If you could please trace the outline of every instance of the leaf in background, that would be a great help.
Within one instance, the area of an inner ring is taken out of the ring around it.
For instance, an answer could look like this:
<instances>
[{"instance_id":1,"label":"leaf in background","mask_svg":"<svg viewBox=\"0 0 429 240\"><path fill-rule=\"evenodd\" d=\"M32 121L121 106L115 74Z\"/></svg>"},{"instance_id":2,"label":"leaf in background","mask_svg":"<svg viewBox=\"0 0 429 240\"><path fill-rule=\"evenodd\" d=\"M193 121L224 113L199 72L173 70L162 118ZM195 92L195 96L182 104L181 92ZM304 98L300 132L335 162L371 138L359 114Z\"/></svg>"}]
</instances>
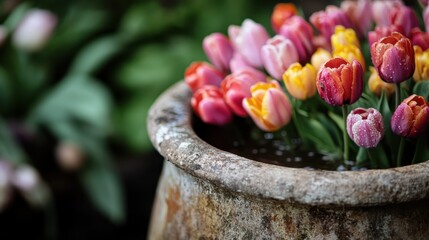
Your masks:
<instances>
[{"instance_id":1,"label":"leaf in background","mask_svg":"<svg viewBox=\"0 0 429 240\"><path fill-rule=\"evenodd\" d=\"M381 144L379 144L374 148L370 148L366 149L370 160L370 165L372 169L385 169L391 167L389 161L389 160Z\"/></svg>"},{"instance_id":2,"label":"leaf in background","mask_svg":"<svg viewBox=\"0 0 429 240\"><path fill-rule=\"evenodd\" d=\"M23 18L28 10L29 10L31 6L30 5L28 2L23 2L23 3L16 7L14 9L9 15L7 19L5 20L3 24L9 31L13 31L17 26Z\"/></svg>"},{"instance_id":3,"label":"leaf in background","mask_svg":"<svg viewBox=\"0 0 429 240\"><path fill-rule=\"evenodd\" d=\"M413 89L413 93L417 94L418 95L422 96L426 98L426 100L429 100L429 81L420 81L415 85Z\"/></svg>"},{"instance_id":4,"label":"leaf in background","mask_svg":"<svg viewBox=\"0 0 429 240\"><path fill-rule=\"evenodd\" d=\"M0 111L1 115L2 115L9 110L12 106L12 96L13 95L12 88L12 81L9 76L9 75L5 69L0 66Z\"/></svg>"},{"instance_id":5,"label":"leaf in background","mask_svg":"<svg viewBox=\"0 0 429 240\"><path fill-rule=\"evenodd\" d=\"M11 134L8 126L1 118L0 120L0 159L3 159L11 162L18 163L23 163L27 162L27 157L23 151L17 143L16 143Z\"/></svg>"},{"instance_id":6,"label":"leaf in background","mask_svg":"<svg viewBox=\"0 0 429 240\"><path fill-rule=\"evenodd\" d=\"M418 138L417 141L416 145L415 154L413 158L412 163L420 163L429 160L429 146L427 138L427 135L424 134ZM426 133L428 132L427 130Z\"/></svg>"},{"instance_id":7,"label":"leaf in background","mask_svg":"<svg viewBox=\"0 0 429 240\"><path fill-rule=\"evenodd\" d=\"M125 41L118 36L109 36L98 39L87 45L79 51L72 64L70 72L73 73L90 74L96 71L105 63L110 59L120 52L125 46Z\"/></svg>"},{"instance_id":8,"label":"leaf in background","mask_svg":"<svg viewBox=\"0 0 429 240\"><path fill-rule=\"evenodd\" d=\"M390 158L395 160L395 156L399 145L399 139L397 135L393 134L393 133L390 127L390 121L393 113L392 112L389 105L389 101L387 96L384 91L383 91L378 104L378 109L381 114L382 114L385 127L385 133L383 139L387 142L387 146L389 146L391 151Z\"/></svg>"},{"instance_id":9,"label":"leaf in background","mask_svg":"<svg viewBox=\"0 0 429 240\"><path fill-rule=\"evenodd\" d=\"M32 124L60 121L66 121L77 120L90 126L97 132L102 135L105 135L110 125L109 117L112 105L110 94L106 88L96 81L84 75L73 75L67 77L61 81L61 83L49 92L43 100L39 103L31 114L28 121Z\"/></svg>"}]
</instances>

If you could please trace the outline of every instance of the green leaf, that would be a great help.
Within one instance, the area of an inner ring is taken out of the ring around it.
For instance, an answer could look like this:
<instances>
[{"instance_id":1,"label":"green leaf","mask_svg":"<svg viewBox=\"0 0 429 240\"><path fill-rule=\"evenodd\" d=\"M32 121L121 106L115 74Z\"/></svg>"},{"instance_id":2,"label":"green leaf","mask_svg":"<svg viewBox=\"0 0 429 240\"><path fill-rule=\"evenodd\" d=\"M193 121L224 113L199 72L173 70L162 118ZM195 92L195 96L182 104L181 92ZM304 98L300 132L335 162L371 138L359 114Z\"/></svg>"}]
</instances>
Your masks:
<instances>
[{"instance_id":1,"label":"green leaf","mask_svg":"<svg viewBox=\"0 0 429 240\"><path fill-rule=\"evenodd\" d=\"M14 140L11 134L8 126L4 121L0 119L0 159L4 159L11 162L18 163L23 163L27 162L27 157L24 152L21 148Z\"/></svg>"},{"instance_id":2,"label":"green leaf","mask_svg":"<svg viewBox=\"0 0 429 240\"><path fill-rule=\"evenodd\" d=\"M415 152L412 163L420 163L429 160L429 144L427 139L427 135L424 134L417 139L417 140ZM427 130L426 133L428 132Z\"/></svg>"},{"instance_id":3,"label":"green leaf","mask_svg":"<svg viewBox=\"0 0 429 240\"><path fill-rule=\"evenodd\" d=\"M16 7L14 9L11 14L9 14L8 18L4 21L3 25L10 31L16 30L15 29L19 23L23 18L31 6L28 2L23 2L23 3Z\"/></svg>"},{"instance_id":4,"label":"green leaf","mask_svg":"<svg viewBox=\"0 0 429 240\"><path fill-rule=\"evenodd\" d=\"M425 97L428 101L429 97L429 81L420 81L415 85L413 89L413 93Z\"/></svg>"},{"instance_id":5,"label":"green leaf","mask_svg":"<svg viewBox=\"0 0 429 240\"><path fill-rule=\"evenodd\" d=\"M375 148L368 148L367 151L369 157L370 163L371 168L376 169L383 168L381 169L389 168L390 166L389 160L384 150L381 145L382 144L378 144Z\"/></svg>"},{"instance_id":6,"label":"green leaf","mask_svg":"<svg viewBox=\"0 0 429 240\"><path fill-rule=\"evenodd\" d=\"M89 74L94 72L98 70L102 65L121 51L125 47L125 43L120 37L116 36L108 36L96 40L89 44L80 51L73 62L70 72L75 73Z\"/></svg>"},{"instance_id":7,"label":"green leaf","mask_svg":"<svg viewBox=\"0 0 429 240\"><path fill-rule=\"evenodd\" d=\"M33 125L42 123L60 121L77 121L89 126L100 134L105 134L110 126L109 118L111 113L112 102L110 94L106 88L95 80L83 75L73 75L67 77L47 95L38 105L28 118L28 122Z\"/></svg>"},{"instance_id":8,"label":"green leaf","mask_svg":"<svg viewBox=\"0 0 429 240\"><path fill-rule=\"evenodd\" d=\"M12 102L12 94L13 96L12 87L12 82L6 70L0 66L0 113L3 113L9 110L11 106Z\"/></svg>"}]
</instances>

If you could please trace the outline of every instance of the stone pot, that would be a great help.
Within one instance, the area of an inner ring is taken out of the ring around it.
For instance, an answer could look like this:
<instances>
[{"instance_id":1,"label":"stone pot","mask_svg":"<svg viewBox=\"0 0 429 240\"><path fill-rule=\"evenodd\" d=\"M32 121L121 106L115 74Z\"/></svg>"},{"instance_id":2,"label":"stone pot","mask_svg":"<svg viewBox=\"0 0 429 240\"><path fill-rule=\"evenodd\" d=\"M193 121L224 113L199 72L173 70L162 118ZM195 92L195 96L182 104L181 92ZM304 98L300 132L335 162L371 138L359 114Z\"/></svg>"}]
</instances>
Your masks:
<instances>
[{"instance_id":1,"label":"stone pot","mask_svg":"<svg viewBox=\"0 0 429 240\"><path fill-rule=\"evenodd\" d=\"M429 162L384 170L351 171L343 172L290 168L262 163L214 148L199 138L193 131L190 103L191 93L185 84L181 82L173 86L157 99L150 110L148 122L148 127L153 145L165 158L163 170L159 183L153 209L148 239L427 239L429 235Z\"/></svg>"}]
</instances>

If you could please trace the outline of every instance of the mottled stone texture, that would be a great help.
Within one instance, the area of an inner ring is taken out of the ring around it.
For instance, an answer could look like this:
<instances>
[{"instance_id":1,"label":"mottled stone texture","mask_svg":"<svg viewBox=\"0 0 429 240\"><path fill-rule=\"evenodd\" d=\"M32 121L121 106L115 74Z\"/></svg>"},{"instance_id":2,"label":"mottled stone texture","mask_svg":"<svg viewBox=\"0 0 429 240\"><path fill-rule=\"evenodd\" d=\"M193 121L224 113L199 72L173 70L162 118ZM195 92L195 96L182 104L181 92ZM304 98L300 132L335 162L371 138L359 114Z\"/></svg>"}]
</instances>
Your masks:
<instances>
[{"instance_id":1,"label":"mottled stone texture","mask_svg":"<svg viewBox=\"0 0 429 240\"><path fill-rule=\"evenodd\" d=\"M192 129L189 102L191 95L185 84L179 83L162 95L152 107L149 114L148 128L153 145L166 159L155 202L149 235L149 239L429 239L429 162L394 169L344 172L298 169L277 166L261 163L219 150L207 144L196 136Z\"/></svg>"}]
</instances>

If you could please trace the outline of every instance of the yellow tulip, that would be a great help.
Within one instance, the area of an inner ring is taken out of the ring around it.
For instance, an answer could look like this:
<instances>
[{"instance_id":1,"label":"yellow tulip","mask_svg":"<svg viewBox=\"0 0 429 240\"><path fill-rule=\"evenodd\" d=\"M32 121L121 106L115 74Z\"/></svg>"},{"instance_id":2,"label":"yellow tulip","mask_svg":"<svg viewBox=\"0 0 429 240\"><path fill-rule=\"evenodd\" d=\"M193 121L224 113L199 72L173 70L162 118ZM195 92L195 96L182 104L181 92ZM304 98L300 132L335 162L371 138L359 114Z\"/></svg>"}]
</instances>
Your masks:
<instances>
[{"instance_id":1,"label":"yellow tulip","mask_svg":"<svg viewBox=\"0 0 429 240\"><path fill-rule=\"evenodd\" d=\"M371 66L369 69L371 73L371 74L368 80L368 84L370 91L379 96L381 95L382 91L383 89L388 97L389 96L395 92L395 84L389 83L386 82L381 79L377 72L375 68Z\"/></svg>"},{"instance_id":2,"label":"yellow tulip","mask_svg":"<svg viewBox=\"0 0 429 240\"><path fill-rule=\"evenodd\" d=\"M311 58L311 63L314 68L315 68L317 72L323 65L325 63L332 58L332 54L327 50L323 48L318 48L313 54Z\"/></svg>"},{"instance_id":3,"label":"yellow tulip","mask_svg":"<svg viewBox=\"0 0 429 240\"><path fill-rule=\"evenodd\" d=\"M334 50L339 47L344 46L348 46L352 45L358 47L356 48L360 48L360 43L354 30L350 28L346 28L343 26L339 25L335 27L335 32L331 37L331 43L332 47Z\"/></svg>"},{"instance_id":4,"label":"yellow tulip","mask_svg":"<svg viewBox=\"0 0 429 240\"><path fill-rule=\"evenodd\" d=\"M421 47L416 45L414 45L415 59L415 69L413 77L416 82L424 80L429 80L429 49L423 51Z\"/></svg>"},{"instance_id":5,"label":"yellow tulip","mask_svg":"<svg viewBox=\"0 0 429 240\"><path fill-rule=\"evenodd\" d=\"M294 63L287 69L283 75L283 80L288 91L293 97L300 100L304 100L315 95L316 91L316 77L317 73L315 68L310 64L307 63L304 67L299 63Z\"/></svg>"},{"instance_id":6,"label":"yellow tulip","mask_svg":"<svg viewBox=\"0 0 429 240\"><path fill-rule=\"evenodd\" d=\"M333 50L332 54L334 58L336 57L340 57L352 64L353 60L357 60L361 65L364 71L365 71L365 61L362 53L360 49L354 45L339 45Z\"/></svg>"},{"instance_id":7,"label":"yellow tulip","mask_svg":"<svg viewBox=\"0 0 429 240\"><path fill-rule=\"evenodd\" d=\"M281 128L290 122L292 113L292 107L287 96L285 94L277 81L274 80L270 82L261 82L256 84L251 87L251 93L252 97L246 98L243 102L243 106L257 126L262 130L272 132Z\"/></svg>"}]
</instances>

